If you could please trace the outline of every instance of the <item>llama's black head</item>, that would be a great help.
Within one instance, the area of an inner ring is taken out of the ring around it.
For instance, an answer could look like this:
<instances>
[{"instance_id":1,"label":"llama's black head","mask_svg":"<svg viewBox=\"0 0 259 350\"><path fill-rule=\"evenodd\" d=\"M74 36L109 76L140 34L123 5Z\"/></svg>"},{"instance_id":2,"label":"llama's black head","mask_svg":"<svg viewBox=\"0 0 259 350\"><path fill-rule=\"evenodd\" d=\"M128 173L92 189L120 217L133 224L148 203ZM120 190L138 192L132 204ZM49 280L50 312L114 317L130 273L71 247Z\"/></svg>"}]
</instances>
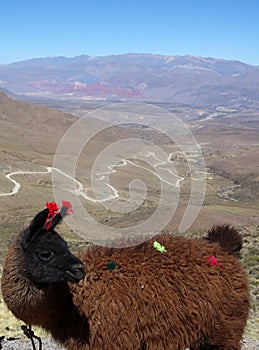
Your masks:
<instances>
[{"instance_id":1,"label":"llama's black head","mask_svg":"<svg viewBox=\"0 0 259 350\"><path fill-rule=\"evenodd\" d=\"M61 210L57 214L58 207L52 203L47 203L52 205L37 214L32 221L29 227L26 229L21 237L21 246L23 250L24 260L26 268L24 272L28 278L38 284L57 283L66 281L77 282L85 277L85 270L83 262L80 260L69 251L67 244L64 239L61 238L55 230L55 227L70 210L71 212L71 207L66 206L62 206Z\"/></svg>"}]
</instances>

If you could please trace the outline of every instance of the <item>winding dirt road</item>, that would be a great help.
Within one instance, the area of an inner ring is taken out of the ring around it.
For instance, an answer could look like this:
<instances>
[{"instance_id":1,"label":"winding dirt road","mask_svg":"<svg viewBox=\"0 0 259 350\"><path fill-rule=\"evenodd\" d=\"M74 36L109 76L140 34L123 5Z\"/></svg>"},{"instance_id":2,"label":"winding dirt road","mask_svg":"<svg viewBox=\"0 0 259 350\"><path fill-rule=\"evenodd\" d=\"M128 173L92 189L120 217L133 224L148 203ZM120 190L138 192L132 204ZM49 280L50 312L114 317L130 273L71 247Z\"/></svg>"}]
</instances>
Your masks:
<instances>
[{"instance_id":1,"label":"winding dirt road","mask_svg":"<svg viewBox=\"0 0 259 350\"><path fill-rule=\"evenodd\" d=\"M66 177L74 182L77 186L77 189L73 192L77 195L81 196L88 201L96 203L108 201L119 197L118 191L112 186L108 183L104 184L109 187L111 194L105 198L101 199L97 199L88 195L85 191L82 183L78 180L67 174L58 168L43 166L47 169L44 171L17 171L6 174L5 178L12 182L14 185L11 191L6 193L0 193L0 197L5 197L12 196L18 193L22 185L16 180L13 177L18 175L47 174L51 173L55 171ZM122 159L120 164L117 163L113 165L108 166L108 170L104 172L100 172L96 174L99 181L105 180L105 175L110 174L117 171L116 168L130 164L136 167L141 168L151 173L155 176L161 181L175 187L179 187L181 181L185 180L185 178L179 176L170 170L166 168L166 165L172 162L171 159L171 153L166 161L160 161L154 153L148 153L145 157L152 157L157 162L153 164L154 168L159 168L163 173L163 177L158 173L143 166L137 164L129 160ZM174 181L167 181L170 179L174 179Z\"/></svg>"}]
</instances>

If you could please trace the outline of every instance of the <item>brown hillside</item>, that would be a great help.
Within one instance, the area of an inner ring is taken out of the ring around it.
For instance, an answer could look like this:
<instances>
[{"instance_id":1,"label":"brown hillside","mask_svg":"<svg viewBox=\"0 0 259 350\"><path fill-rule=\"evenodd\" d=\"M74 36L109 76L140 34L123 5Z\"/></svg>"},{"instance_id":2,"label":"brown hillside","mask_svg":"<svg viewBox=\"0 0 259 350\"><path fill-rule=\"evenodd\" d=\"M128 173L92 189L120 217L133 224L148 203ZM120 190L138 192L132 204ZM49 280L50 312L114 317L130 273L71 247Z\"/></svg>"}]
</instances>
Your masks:
<instances>
[{"instance_id":1,"label":"brown hillside","mask_svg":"<svg viewBox=\"0 0 259 350\"><path fill-rule=\"evenodd\" d=\"M50 158L54 153L61 138L76 119L75 117L44 106L34 106L26 103L13 100L9 98L4 94L0 92L0 137L1 141L0 148L0 154L7 153L18 158L20 157L25 160L37 162L38 157L43 158L47 163L46 165L50 164Z\"/></svg>"}]
</instances>

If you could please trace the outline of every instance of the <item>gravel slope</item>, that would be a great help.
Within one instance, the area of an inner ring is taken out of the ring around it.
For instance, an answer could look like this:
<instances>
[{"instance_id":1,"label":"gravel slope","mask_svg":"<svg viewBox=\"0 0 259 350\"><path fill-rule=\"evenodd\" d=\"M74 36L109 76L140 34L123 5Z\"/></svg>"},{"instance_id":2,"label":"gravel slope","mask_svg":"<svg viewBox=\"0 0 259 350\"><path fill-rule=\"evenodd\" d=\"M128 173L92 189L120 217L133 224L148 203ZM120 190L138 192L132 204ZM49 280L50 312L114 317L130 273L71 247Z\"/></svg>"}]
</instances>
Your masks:
<instances>
[{"instance_id":1,"label":"gravel slope","mask_svg":"<svg viewBox=\"0 0 259 350\"><path fill-rule=\"evenodd\" d=\"M7 350L28 350L33 349L30 340L21 338L21 339L10 340L6 340L6 339L2 340L0 347L0 349ZM42 350L65 350L65 348L59 345L50 339L42 339ZM256 341L245 337L244 341L244 345L242 346L242 350L258 350L259 348L259 341ZM36 347L36 349L38 349L38 345L39 344L35 343Z\"/></svg>"}]
</instances>

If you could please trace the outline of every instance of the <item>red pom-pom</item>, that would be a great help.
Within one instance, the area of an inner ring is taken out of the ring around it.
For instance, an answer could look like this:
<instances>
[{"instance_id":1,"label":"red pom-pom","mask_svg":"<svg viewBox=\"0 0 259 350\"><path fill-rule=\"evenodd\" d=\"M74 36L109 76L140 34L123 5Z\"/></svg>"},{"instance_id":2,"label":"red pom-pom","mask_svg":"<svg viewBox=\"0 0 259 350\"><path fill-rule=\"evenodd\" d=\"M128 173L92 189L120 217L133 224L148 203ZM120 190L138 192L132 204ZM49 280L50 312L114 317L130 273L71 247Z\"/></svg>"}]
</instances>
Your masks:
<instances>
[{"instance_id":1,"label":"red pom-pom","mask_svg":"<svg viewBox=\"0 0 259 350\"><path fill-rule=\"evenodd\" d=\"M218 262L216 257L212 256L208 256L207 259L210 263L210 265L215 266L215 265L222 266L223 264Z\"/></svg>"},{"instance_id":2,"label":"red pom-pom","mask_svg":"<svg viewBox=\"0 0 259 350\"><path fill-rule=\"evenodd\" d=\"M49 211L47 218L44 225L47 230L50 228L52 221L55 215L58 213L59 209L58 205L54 201L52 202L48 202L45 204Z\"/></svg>"},{"instance_id":3,"label":"red pom-pom","mask_svg":"<svg viewBox=\"0 0 259 350\"><path fill-rule=\"evenodd\" d=\"M54 214L54 213L59 211L59 208L57 204L55 203L57 202L52 201L54 202L48 202L45 204L46 206L49 210L49 212Z\"/></svg>"},{"instance_id":4,"label":"red pom-pom","mask_svg":"<svg viewBox=\"0 0 259 350\"><path fill-rule=\"evenodd\" d=\"M62 207L67 208L67 215L71 215L69 214L73 213L72 205L69 201L63 200L62 201Z\"/></svg>"}]
</instances>

